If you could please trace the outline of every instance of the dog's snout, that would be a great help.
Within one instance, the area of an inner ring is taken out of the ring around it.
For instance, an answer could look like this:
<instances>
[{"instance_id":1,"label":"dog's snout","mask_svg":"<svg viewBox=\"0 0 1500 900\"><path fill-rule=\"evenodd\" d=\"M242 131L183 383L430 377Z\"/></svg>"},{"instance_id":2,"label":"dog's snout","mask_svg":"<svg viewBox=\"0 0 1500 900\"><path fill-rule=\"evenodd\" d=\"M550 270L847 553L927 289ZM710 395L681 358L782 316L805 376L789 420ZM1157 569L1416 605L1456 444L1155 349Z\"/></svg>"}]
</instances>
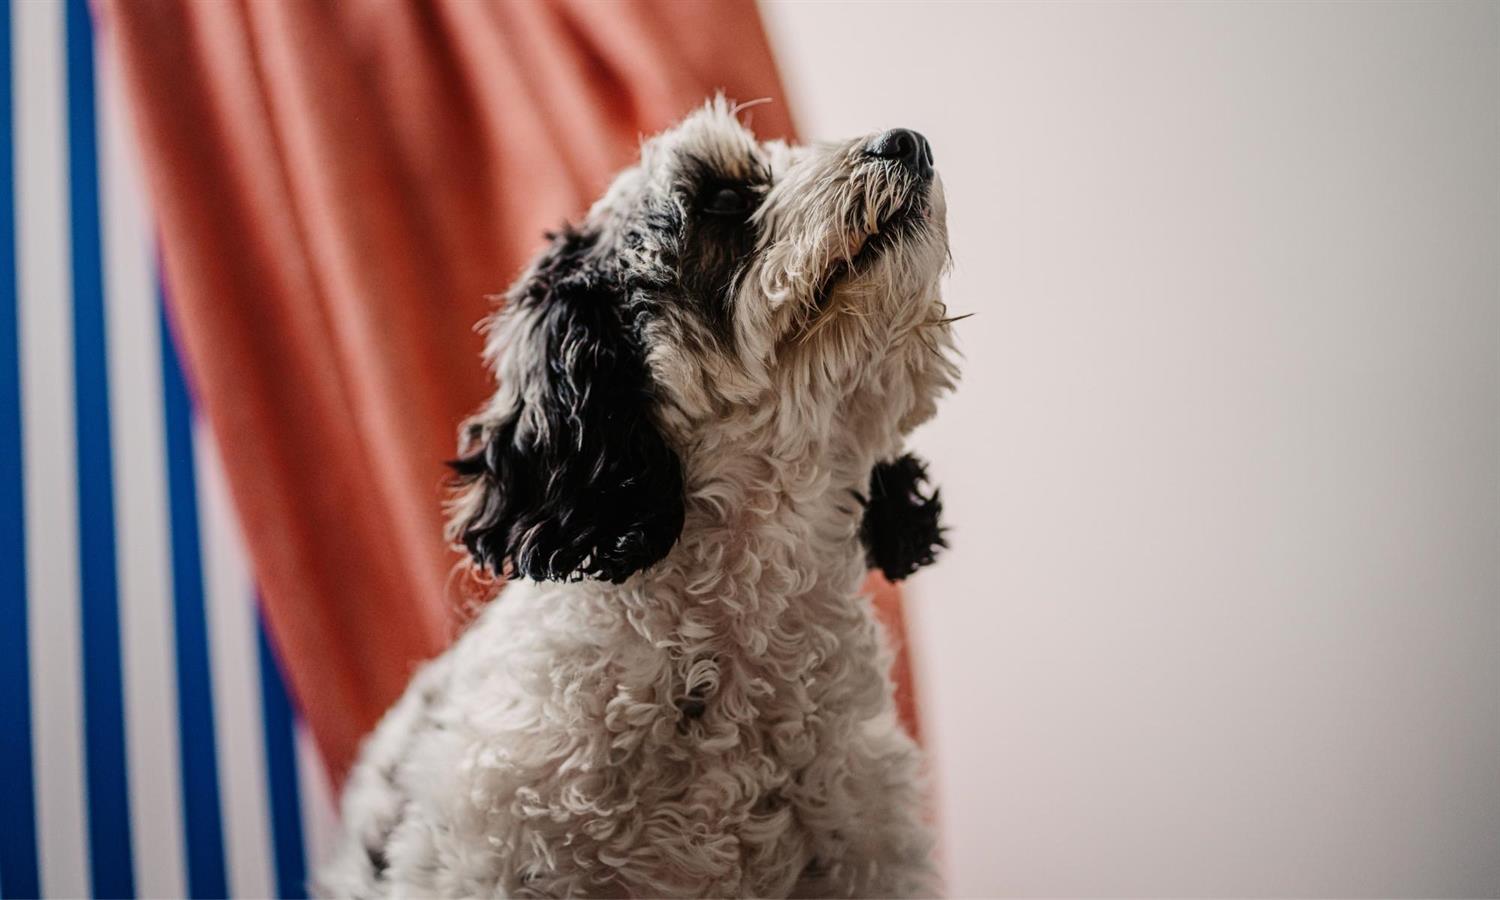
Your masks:
<instances>
[{"instance_id":1,"label":"dog's snout","mask_svg":"<svg viewBox=\"0 0 1500 900\"><path fill-rule=\"evenodd\" d=\"M886 131L876 136L866 144L864 151L867 155L900 163L909 170L920 177L929 177L933 171L933 155L928 141L919 133L912 130L899 128Z\"/></svg>"}]
</instances>

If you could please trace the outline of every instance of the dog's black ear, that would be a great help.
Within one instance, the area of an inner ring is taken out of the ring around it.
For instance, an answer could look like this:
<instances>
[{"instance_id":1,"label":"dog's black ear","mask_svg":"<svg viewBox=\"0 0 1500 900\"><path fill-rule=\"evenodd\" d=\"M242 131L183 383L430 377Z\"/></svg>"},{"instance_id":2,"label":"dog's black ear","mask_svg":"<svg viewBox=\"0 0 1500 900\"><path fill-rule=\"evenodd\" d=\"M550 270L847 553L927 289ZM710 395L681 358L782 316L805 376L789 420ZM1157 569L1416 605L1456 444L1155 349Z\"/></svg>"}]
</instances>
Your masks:
<instances>
[{"instance_id":1,"label":"dog's black ear","mask_svg":"<svg viewBox=\"0 0 1500 900\"><path fill-rule=\"evenodd\" d=\"M571 580L589 576L617 583L663 558L679 537L684 518L682 466L655 421L652 384L619 281L592 257L590 239L570 230L560 235L509 296L499 366L502 382L498 405L466 424L458 459L451 463L460 483L448 534L467 549L475 561L498 575L544 580Z\"/></svg>"},{"instance_id":2,"label":"dog's black ear","mask_svg":"<svg viewBox=\"0 0 1500 900\"><path fill-rule=\"evenodd\" d=\"M890 462L878 462L872 471L869 497L865 506L861 528L861 537L866 549L868 566L879 569L891 582L904 579L921 567L933 563L938 550L947 546L940 521L942 506L939 492L935 487L929 495L923 495L922 486L927 481L925 464L913 455L907 454Z\"/></svg>"}]
</instances>

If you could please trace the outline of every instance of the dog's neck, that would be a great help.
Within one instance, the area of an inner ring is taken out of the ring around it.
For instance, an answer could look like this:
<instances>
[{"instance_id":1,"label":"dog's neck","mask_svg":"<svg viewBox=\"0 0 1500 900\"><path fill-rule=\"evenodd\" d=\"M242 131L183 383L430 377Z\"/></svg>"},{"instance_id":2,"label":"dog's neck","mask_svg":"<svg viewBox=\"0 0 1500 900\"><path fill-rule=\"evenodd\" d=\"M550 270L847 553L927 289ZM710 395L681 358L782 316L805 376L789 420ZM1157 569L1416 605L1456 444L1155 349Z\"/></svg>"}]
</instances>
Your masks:
<instances>
[{"instance_id":1,"label":"dog's neck","mask_svg":"<svg viewBox=\"0 0 1500 900\"><path fill-rule=\"evenodd\" d=\"M779 442L726 431L719 439L696 446L684 461L687 486L684 530L665 560L640 575L640 587L652 596L653 608L664 613L657 625L668 631L703 626L721 633L753 632L762 628L799 628L798 621L823 608L853 609L865 567L859 528L875 453L850 441L818 440L799 435Z\"/></svg>"},{"instance_id":2,"label":"dog's neck","mask_svg":"<svg viewBox=\"0 0 1500 900\"><path fill-rule=\"evenodd\" d=\"M835 550L859 556L857 533L874 456L866 452L834 454L808 452L796 455L778 456L726 453L705 464L689 468L684 541L732 544L751 538L797 538L787 549L813 570Z\"/></svg>"},{"instance_id":3,"label":"dog's neck","mask_svg":"<svg viewBox=\"0 0 1500 900\"><path fill-rule=\"evenodd\" d=\"M859 529L874 451L830 442L804 441L799 445L737 447L731 443L706 447L684 459L687 478L686 519L682 536L665 559L626 583L610 604L651 651L689 729L706 729L703 739L762 742L767 752L796 759L806 722L799 716L809 710L836 710L818 721L860 722L879 713L886 702L883 690L888 662L868 601L858 592L866 570ZM697 717L716 707L736 711L731 715Z\"/></svg>"}]
</instances>

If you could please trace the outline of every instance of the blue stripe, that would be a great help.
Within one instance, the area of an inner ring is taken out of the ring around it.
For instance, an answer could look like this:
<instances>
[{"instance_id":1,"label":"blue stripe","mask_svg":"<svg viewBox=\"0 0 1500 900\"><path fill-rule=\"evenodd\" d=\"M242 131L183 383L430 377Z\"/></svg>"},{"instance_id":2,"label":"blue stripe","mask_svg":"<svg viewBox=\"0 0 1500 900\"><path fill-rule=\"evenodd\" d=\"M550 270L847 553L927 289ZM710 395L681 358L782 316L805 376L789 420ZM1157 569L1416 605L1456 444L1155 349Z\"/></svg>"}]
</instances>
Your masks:
<instances>
[{"instance_id":1,"label":"blue stripe","mask_svg":"<svg viewBox=\"0 0 1500 900\"><path fill-rule=\"evenodd\" d=\"M306 868L301 819L301 808L297 775L293 710L263 622L258 625L258 636L264 724L265 754L268 778L274 856L278 896L284 898L301 898L306 896Z\"/></svg>"},{"instance_id":2,"label":"blue stripe","mask_svg":"<svg viewBox=\"0 0 1500 900\"><path fill-rule=\"evenodd\" d=\"M0 797L0 895L15 897L39 896L30 692L24 508L24 485L18 308L15 256L14 167L10 2L0 2Z\"/></svg>"},{"instance_id":3,"label":"blue stripe","mask_svg":"<svg viewBox=\"0 0 1500 900\"><path fill-rule=\"evenodd\" d=\"M223 828L220 803L205 600L197 503L197 485L193 451L191 403L183 374L171 337L163 297L159 315L174 598L181 771L189 897L200 898L227 897Z\"/></svg>"},{"instance_id":4,"label":"blue stripe","mask_svg":"<svg viewBox=\"0 0 1500 900\"><path fill-rule=\"evenodd\" d=\"M77 436L83 695L89 847L93 894L102 897L131 897L135 893L130 826L128 774L124 721L106 348L107 343L101 264L93 38L87 0L68 0L66 7L69 153Z\"/></svg>"}]
</instances>

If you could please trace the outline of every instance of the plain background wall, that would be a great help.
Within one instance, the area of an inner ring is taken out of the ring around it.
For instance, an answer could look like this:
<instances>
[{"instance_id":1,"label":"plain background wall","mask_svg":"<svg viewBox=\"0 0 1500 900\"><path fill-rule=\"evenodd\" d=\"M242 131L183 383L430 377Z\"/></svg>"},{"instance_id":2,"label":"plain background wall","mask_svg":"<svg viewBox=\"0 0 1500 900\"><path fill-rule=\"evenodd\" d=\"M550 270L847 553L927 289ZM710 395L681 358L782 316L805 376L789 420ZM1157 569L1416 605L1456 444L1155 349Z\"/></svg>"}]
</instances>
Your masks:
<instances>
[{"instance_id":1,"label":"plain background wall","mask_svg":"<svg viewBox=\"0 0 1500 900\"><path fill-rule=\"evenodd\" d=\"M915 440L945 487L953 549L913 583L915 647L938 782L951 889L959 895L1500 895L1500 4L766 4L765 10L805 131L830 138L903 124L928 135L949 195L954 270L947 291L967 354L965 384Z\"/></svg>"}]
</instances>

